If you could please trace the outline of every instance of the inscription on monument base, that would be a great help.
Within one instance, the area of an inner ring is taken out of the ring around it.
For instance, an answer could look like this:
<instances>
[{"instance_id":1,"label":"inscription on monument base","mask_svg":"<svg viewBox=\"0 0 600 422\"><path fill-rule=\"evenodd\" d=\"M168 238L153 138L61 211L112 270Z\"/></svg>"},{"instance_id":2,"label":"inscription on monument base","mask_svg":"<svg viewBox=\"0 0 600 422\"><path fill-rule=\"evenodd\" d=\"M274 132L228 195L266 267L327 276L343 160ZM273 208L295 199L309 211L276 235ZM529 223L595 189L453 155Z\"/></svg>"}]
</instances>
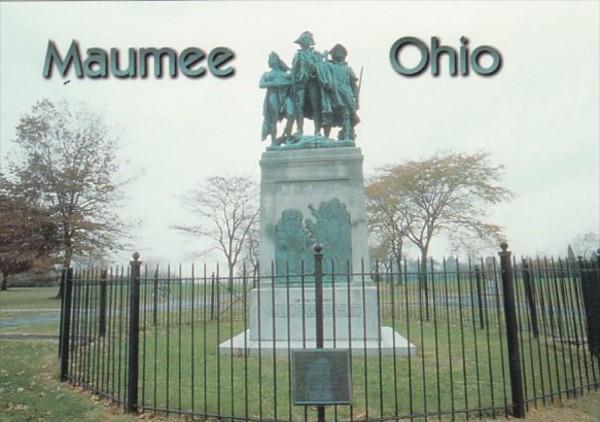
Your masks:
<instances>
[{"instance_id":1,"label":"inscription on monument base","mask_svg":"<svg viewBox=\"0 0 600 422\"><path fill-rule=\"evenodd\" d=\"M293 318L303 317L308 318L314 318L316 310L314 297L310 299L306 299L303 305L301 299L290 300L289 307L287 303L275 303L275 317L280 318L287 318L288 314ZM362 303L350 304L349 306L346 302L333 304L333 301L323 299L323 318L346 318L350 317L357 318L362 318L363 312Z\"/></svg>"},{"instance_id":2,"label":"inscription on monument base","mask_svg":"<svg viewBox=\"0 0 600 422\"><path fill-rule=\"evenodd\" d=\"M316 320L315 291L314 287L274 287L260 286L250 292L250 341L286 341L284 340L311 341L316 340ZM378 340L379 330L377 316L377 299L375 286L364 287L364 296L362 286L345 286L335 288L325 287L323 291L323 325L325 341L335 340Z\"/></svg>"}]
</instances>

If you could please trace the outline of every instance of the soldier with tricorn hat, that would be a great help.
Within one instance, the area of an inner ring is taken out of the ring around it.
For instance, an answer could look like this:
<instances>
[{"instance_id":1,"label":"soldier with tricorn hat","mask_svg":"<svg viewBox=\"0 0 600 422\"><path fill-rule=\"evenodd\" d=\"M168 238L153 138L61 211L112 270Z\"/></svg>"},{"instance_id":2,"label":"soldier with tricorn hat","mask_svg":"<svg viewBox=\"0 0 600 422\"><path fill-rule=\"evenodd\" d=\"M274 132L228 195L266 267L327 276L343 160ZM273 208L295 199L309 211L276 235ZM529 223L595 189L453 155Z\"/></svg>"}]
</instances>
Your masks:
<instances>
[{"instance_id":1,"label":"soldier with tricorn hat","mask_svg":"<svg viewBox=\"0 0 600 422\"><path fill-rule=\"evenodd\" d=\"M329 102L327 96L323 95L323 89L330 85L330 77L324 55L315 51L313 47L315 44L312 32L304 31L295 42L300 45L300 49L296 53L293 60L291 72L294 89L296 119L298 132L299 136L303 134L303 125L304 117L310 118L314 119L315 135L320 135L320 130L322 126L322 114L331 111L331 107Z\"/></svg>"},{"instance_id":2,"label":"soldier with tricorn hat","mask_svg":"<svg viewBox=\"0 0 600 422\"><path fill-rule=\"evenodd\" d=\"M333 97L333 113L324 115L325 136L328 137L332 126L337 126L342 128L338 138L341 140L352 140L355 138L354 127L359 121L357 113L359 106L358 98L359 90L357 83L358 79L351 67L347 64L346 59L348 53L345 47L338 43L329 52L331 59L328 64L333 83L332 95Z\"/></svg>"}]
</instances>

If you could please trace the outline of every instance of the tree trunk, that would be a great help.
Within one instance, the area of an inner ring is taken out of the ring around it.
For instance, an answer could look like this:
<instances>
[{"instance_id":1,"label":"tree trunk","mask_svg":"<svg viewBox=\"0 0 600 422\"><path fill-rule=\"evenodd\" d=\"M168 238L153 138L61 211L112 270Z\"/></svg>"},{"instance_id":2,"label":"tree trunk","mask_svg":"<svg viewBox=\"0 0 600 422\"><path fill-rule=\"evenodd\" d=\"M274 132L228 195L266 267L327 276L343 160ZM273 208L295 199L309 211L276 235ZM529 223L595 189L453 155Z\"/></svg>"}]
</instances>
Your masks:
<instances>
[{"instance_id":1,"label":"tree trunk","mask_svg":"<svg viewBox=\"0 0 600 422\"><path fill-rule=\"evenodd\" d=\"M427 287L427 259L428 251L425 249L421 249L421 255L419 269L419 285L420 289L426 291Z\"/></svg>"},{"instance_id":2,"label":"tree trunk","mask_svg":"<svg viewBox=\"0 0 600 422\"><path fill-rule=\"evenodd\" d=\"M0 272L0 282L1 288L0 286L0 291L6 291L8 290L7 285L7 276L4 272Z\"/></svg>"},{"instance_id":3,"label":"tree trunk","mask_svg":"<svg viewBox=\"0 0 600 422\"><path fill-rule=\"evenodd\" d=\"M63 267L65 268L69 268L71 264L73 252L71 250L67 249L65 252L65 255L63 261Z\"/></svg>"},{"instance_id":4,"label":"tree trunk","mask_svg":"<svg viewBox=\"0 0 600 422\"><path fill-rule=\"evenodd\" d=\"M67 242L67 246L65 251L65 255L63 261L63 269L67 269L70 268L72 257L72 252L70 249L70 242ZM61 279L59 282L59 290L57 295L54 299L61 299L63 295L64 282Z\"/></svg>"},{"instance_id":5,"label":"tree trunk","mask_svg":"<svg viewBox=\"0 0 600 422\"><path fill-rule=\"evenodd\" d=\"M253 289L256 288L257 281L259 278L259 269L258 265L255 265L253 269L252 280L252 287Z\"/></svg>"},{"instance_id":6,"label":"tree trunk","mask_svg":"<svg viewBox=\"0 0 600 422\"><path fill-rule=\"evenodd\" d=\"M402 282L402 248L401 246L398 248L394 248L393 254L396 262L397 268L397 284L401 284ZM393 274L393 270L392 268L392 272Z\"/></svg>"},{"instance_id":7,"label":"tree trunk","mask_svg":"<svg viewBox=\"0 0 600 422\"><path fill-rule=\"evenodd\" d=\"M60 280L60 275L59 277L59 290L57 296L56 295L55 299L61 299L63 295L63 291L64 285L63 280Z\"/></svg>"},{"instance_id":8,"label":"tree trunk","mask_svg":"<svg viewBox=\"0 0 600 422\"><path fill-rule=\"evenodd\" d=\"M229 264L229 281L228 286L230 294L231 293L233 293L233 288L234 270L234 264L230 263Z\"/></svg>"},{"instance_id":9,"label":"tree trunk","mask_svg":"<svg viewBox=\"0 0 600 422\"><path fill-rule=\"evenodd\" d=\"M421 250L421 259L419 271L420 285L420 290L422 299L425 306L425 315L427 322L430 319L429 314L429 299L427 277L427 259L428 251L426 247Z\"/></svg>"}]
</instances>

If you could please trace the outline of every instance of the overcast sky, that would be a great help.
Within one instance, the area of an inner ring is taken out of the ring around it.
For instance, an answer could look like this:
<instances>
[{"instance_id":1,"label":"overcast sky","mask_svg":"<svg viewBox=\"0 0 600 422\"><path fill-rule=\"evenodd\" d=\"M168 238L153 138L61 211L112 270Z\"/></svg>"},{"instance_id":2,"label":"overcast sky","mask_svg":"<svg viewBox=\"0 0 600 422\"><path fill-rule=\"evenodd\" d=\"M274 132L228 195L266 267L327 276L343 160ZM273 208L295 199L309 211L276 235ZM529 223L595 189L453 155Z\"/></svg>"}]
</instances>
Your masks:
<instances>
[{"instance_id":1,"label":"overcast sky","mask_svg":"<svg viewBox=\"0 0 600 422\"><path fill-rule=\"evenodd\" d=\"M298 46L292 42L306 29L314 33L317 50L325 50L340 42L347 47L349 64L358 72L364 65L357 143L364 155L365 174L370 175L380 166L426 158L437 152L490 152L494 163L507 166L503 183L517 195L513 201L494 208L489 220L503 226L511 248L516 254L565 253L568 242L580 232L599 231L600 193L599 2L428 2L263 2L101 3L41 2L0 4L0 143L3 169L19 119L40 97L84 101L110 121L120 138L123 176L139 175L128 188L123 217L143 220L143 226L134 232L136 249L147 259L180 262L207 245L183 236L168 228L189 218L177 198L207 176L218 174L261 176L258 162L266 145L260 138L264 91L257 87L261 74L267 70L267 55L274 50L289 64ZM81 80L71 73L67 86L56 72L51 80L41 77L48 39L54 41L63 55L74 38L83 52L92 47L120 49L123 54L131 47L170 47L179 51L192 46L208 51L222 45L235 51L235 77L220 80L210 75L200 79L172 78ZM395 73L388 60L390 46L400 37L415 36L429 43L430 36L439 36L443 44L459 49L462 35L469 37L471 49L483 44L495 46L503 55L503 67L495 77L450 77L446 67L437 79L427 72L413 79ZM441 239L432 246L433 257L448 253ZM126 259L131 250L120 255Z\"/></svg>"}]
</instances>

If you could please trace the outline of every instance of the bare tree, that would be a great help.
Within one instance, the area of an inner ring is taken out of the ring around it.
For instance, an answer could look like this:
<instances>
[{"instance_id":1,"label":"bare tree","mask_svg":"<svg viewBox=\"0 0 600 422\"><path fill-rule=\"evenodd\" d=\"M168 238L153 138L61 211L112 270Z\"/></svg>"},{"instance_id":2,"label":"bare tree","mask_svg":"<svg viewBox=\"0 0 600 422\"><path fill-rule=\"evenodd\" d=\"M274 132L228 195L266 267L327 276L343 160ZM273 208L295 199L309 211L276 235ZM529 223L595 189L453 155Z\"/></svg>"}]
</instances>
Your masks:
<instances>
[{"instance_id":1,"label":"bare tree","mask_svg":"<svg viewBox=\"0 0 600 422\"><path fill-rule=\"evenodd\" d=\"M214 243L213 249L219 250L226 258L229 272L230 286L233 281L234 269L258 220L258 195L256 185L249 177L239 177L212 176L208 178L195 189L182 196L182 201L185 207L193 213L197 218L194 224L178 225L174 226L175 229L188 235L211 239Z\"/></svg>"},{"instance_id":2,"label":"bare tree","mask_svg":"<svg viewBox=\"0 0 600 422\"><path fill-rule=\"evenodd\" d=\"M121 199L120 189L125 182L120 183L115 180L118 169L116 150L117 141L111 134L107 123L83 104L71 105L65 101L55 102L45 99L36 103L28 114L22 117L16 129L16 144L18 148L9 168L9 177L23 189L23 194L31 200L39 201L48 210L57 228L63 267L69 267L74 255L85 255L119 248L123 234L121 221L115 211Z\"/></svg>"},{"instance_id":3,"label":"bare tree","mask_svg":"<svg viewBox=\"0 0 600 422\"><path fill-rule=\"evenodd\" d=\"M453 243L468 236L495 242L501 241L501 231L499 226L483 221L491 206L511 198L512 192L498 184L504 167L489 164L489 153L478 153L473 155L461 154L437 155L427 160L410 162L385 168L368 186L367 191L371 203L383 203L387 212L383 213L384 218L375 218L389 233L397 233L419 247L420 255L421 269L427 268L427 257L432 240L437 233L446 233Z\"/></svg>"},{"instance_id":4,"label":"bare tree","mask_svg":"<svg viewBox=\"0 0 600 422\"><path fill-rule=\"evenodd\" d=\"M245 239L241 255L242 262L245 263L246 275L251 275L253 280L253 286L255 282L258 274L259 256L259 242L258 221L255 221L248 233ZM241 273L238 268L238 273Z\"/></svg>"},{"instance_id":5,"label":"bare tree","mask_svg":"<svg viewBox=\"0 0 600 422\"><path fill-rule=\"evenodd\" d=\"M398 265L398 261L388 241L381 241L377 243L369 245L369 254L371 265L376 264L376 271L387 273L394 273L395 276L400 273L400 268L395 268L394 265Z\"/></svg>"}]
</instances>

